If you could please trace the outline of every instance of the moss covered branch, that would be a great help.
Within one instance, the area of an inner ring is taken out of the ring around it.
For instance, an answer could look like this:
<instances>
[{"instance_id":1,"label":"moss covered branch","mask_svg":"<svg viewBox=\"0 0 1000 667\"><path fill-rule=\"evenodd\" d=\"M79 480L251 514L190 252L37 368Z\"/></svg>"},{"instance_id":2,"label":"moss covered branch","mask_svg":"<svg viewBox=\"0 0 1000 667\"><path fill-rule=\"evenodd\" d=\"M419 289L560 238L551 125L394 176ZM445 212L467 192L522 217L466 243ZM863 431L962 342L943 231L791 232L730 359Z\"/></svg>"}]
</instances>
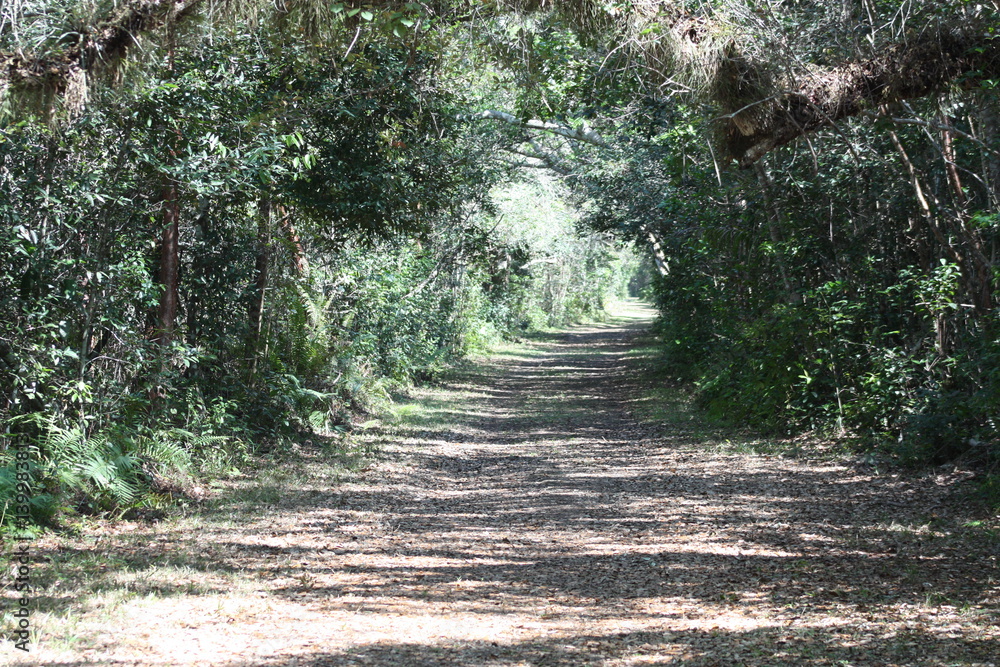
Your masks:
<instances>
[{"instance_id":1,"label":"moss covered branch","mask_svg":"<svg viewBox=\"0 0 1000 667\"><path fill-rule=\"evenodd\" d=\"M872 58L848 63L804 77L783 91L763 100L745 100L743 107L726 109L727 115L723 116L725 144L730 156L746 168L770 151L808 133L848 117L855 116L887 104L932 95L953 86L968 88L980 85L983 80L1000 77L1000 39L972 30L952 30L928 34L908 42L890 45Z\"/></svg>"},{"instance_id":2,"label":"moss covered branch","mask_svg":"<svg viewBox=\"0 0 1000 667\"><path fill-rule=\"evenodd\" d=\"M82 32L69 33L61 38L57 48L44 55L20 52L0 52L0 84L12 90L25 92L48 91L61 94L78 78L95 67L117 63L137 41L138 35L156 30L191 15L205 0L136 0L117 8L105 18Z\"/></svg>"}]
</instances>

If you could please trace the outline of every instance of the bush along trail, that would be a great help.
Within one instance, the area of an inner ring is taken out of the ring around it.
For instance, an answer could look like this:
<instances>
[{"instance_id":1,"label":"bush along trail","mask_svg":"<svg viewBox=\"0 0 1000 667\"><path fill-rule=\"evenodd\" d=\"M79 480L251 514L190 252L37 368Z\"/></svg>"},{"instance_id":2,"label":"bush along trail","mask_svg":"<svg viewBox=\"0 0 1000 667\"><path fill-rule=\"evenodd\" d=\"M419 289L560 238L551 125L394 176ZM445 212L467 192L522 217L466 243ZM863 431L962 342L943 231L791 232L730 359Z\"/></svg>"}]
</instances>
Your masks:
<instances>
[{"instance_id":1,"label":"bush along trail","mask_svg":"<svg viewBox=\"0 0 1000 667\"><path fill-rule=\"evenodd\" d=\"M632 303L608 323L579 326L500 349L397 405L394 418L352 436L352 445L312 443L245 476L218 483L183 512L159 522L108 522L80 536L47 536L34 541L33 651L28 657L6 643L3 656L16 664L91 665L994 665L1000 652L1000 578L996 524L976 513L962 469L951 466L909 475L832 452L805 458L795 443L772 442L710 429L689 412L683 394L651 389L655 344L647 330L652 311Z\"/></svg>"}]
</instances>

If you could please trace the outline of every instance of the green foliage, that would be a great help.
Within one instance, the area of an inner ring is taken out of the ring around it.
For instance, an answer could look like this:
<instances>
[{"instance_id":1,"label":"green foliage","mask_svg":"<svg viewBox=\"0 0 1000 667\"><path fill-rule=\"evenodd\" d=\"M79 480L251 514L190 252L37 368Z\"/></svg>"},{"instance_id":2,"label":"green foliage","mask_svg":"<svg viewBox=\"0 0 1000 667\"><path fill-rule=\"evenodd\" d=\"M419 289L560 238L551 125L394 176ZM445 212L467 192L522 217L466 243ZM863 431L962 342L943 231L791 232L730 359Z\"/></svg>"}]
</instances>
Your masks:
<instances>
[{"instance_id":1,"label":"green foliage","mask_svg":"<svg viewBox=\"0 0 1000 667\"><path fill-rule=\"evenodd\" d=\"M668 128L660 140L689 155L684 165L665 163L645 167L663 169L658 190L663 218L655 223L671 270L652 286L662 317L659 325L673 376L696 383L697 403L714 417L787 434L810 430L861 437L872 446L884 447L907 463L941 462L965 455L987 466L997 455L996 405L997 310L981 305L997 284L985 268L973 269L976 249L997 242L989 209L977 208L996 197L992 188L970 188L964 193L974 214L957 213L943 204L951 197L946 180L931 182L934 153L918 154L922 190L936 204L929 218L919 209L912 183L897 178L897 163L882 156L896 151L886 137L858 124L849 129L854 155L810 152L808 146L785 149L765 172L772 183L766 191L759 180L723 173L723 195L709 195L704 185L717 177L711 159ZM603 213L595 223L626 230L631 216L616 220ZM908 147L919 143L920 135L899 133ZM972 170L975 147L966 147L967 165ZM822 137L828 145L845 137ZM649 205L634 195L632 205Z\"/></svg>"},{"instance_id":2,"label":"green foliage","mask_svg":"<svg viewBox=\"0 0 1000 667\"><path fill-rule=\"evenodd\" d=\"M607 301L623 294L638 273L657 307L669 378L695 383L698 404L716 417L782 432L816 430L863 437L912 463L967 456L991 466L999 455L1000 329L996 307L1000 104L991 85L890 110L897 121L848 120L774 152L754 175L729 170L709 142L716 124L686 83L716 79L721 61L738 55L766 82L784 77L772 52L800 54L788 71L838 62L943 12L874 1L861 19L850 8L800 2L783 13L750 11L738 3L697 4L713 22L697 47L684 56L659 19L635 28L597 7L580 21L569 12L494 14L475 22L411 2L385 9L307 2L272 11L249 4L207 34L197 19L149 44L147 63L123 71L123 86L74 87L76 115L9 113L0 129L0 415L8 447L0 451L0 497L8 506L15 482L10 442L32 447L35 518L46 522L70 506L112 513L145 501L167 480L232 472L257 445L274 446L305 433L341 434L359 414L384 411L395 389L433 377L457 358L524 331L602 316ZM112 6L107 3L22 3L0 11L0 49L57 56ZM470 111L493 107L558 124L563 130L544 135L517 124L470 123ZM635 58L691 70L647 85ZM600 50L598 36L615 26L635 38L634 48ZM528 178L510 163L552 168L561 177ZM605 139L588 146L563 134L596 128ZM167 243L177 211L178 252ZM630 248L656 248L641 265ZM754 81L733 94L753 97Z\"/></svg>"},{"instance_id":3,"label":"green foliage","mask_svg":"<svg viewBox=\"0 0 1000 667\"><path fill-rule=\"evenodd\" d=\"M0 127L0 379L4 386L0 416L12 438L32 445L36 520L48 523L65 511L120 513L170 489L182 495L191 477L235 472L255 446L275 446L309 432L343 434L359 414L384 411L394 390L416 380L432 378L456 358L525 328L599 315L620 262L602 239L573 237L573 215L565 209L546 241L528 237L544 223L522 215L498 237L494 185L510 174L493 157L505 138L457 120L467 103L456 89L444 88L435 76L438 56L422 42L406 46L362 40L345 68L278 34L257 35L234 27L174 51L169 67L150 66L121 90L95 89L85 113L59 126L26 119ZM179 211L178 310L167 341L157 334L163 296L164 211L175 204ZM0 454L0 498L7 507L13 490L11 449ZM360 18L389 33L411 28L407 13ZM536 195L557 207L560 194L551 188Z\"/></svg>"},{"instance_id":4,"label":"green foliage","mask_svg":"<svg viewBox=\"0 0 1000 667\"><path fill-rule=\"evenodd\" d=\"M500 270L486 289L495 306L491 317L501 332L566 324L601 317L609 301L626 295L628 278L637 270L631 249L623 249L610 234L586 230L581 224L581 211L569 201L567 191L550 178L543 177L510 184L494 192L499 214L490 234L504 244L494 251L494 265Z\"/></svg>"},{"instance_id":5,"label":"green foliage","mask_svg":"<svg viewBox=\"0 0 1000 667\"><path fill-rule=\"evenodd\" d=\"M63 427L50 417L31 415L16 421L23 431L17 438L26 439L29 425L35 436L27 448L32 454L29 486L31 511L34 519L40 523L51 523L59 512L74 511L89 514L100 512L121 512L142 502L151 487L167 483L177 489L193 471L193 463L196 458L209 461L206 451L217 448L224 450L228 437L207 432L196 433L181 428L150 429L113 427L102 431L89 433L81 426ZM3 506L2 514L11 524L14 493L14 476L13 456L0 457L0 500Z\"/></svg>"}]
</instances>

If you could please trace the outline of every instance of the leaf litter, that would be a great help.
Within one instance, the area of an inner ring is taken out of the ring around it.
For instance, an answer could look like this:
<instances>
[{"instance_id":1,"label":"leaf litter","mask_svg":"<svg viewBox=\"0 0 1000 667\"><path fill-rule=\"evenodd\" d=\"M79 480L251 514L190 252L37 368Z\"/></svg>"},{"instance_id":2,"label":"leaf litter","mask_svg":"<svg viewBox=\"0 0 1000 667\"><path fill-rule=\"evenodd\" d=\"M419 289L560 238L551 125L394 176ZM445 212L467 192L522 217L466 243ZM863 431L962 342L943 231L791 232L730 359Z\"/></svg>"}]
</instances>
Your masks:
<instances>
[{"instance_id":1,"label":"leaf litter","mask_svg":"<svg viewBox=\"0 0 1000 667\"><path fill-rule=\"evenodd\" d=\"M968 472L953 467L915 474L882 474L848 457L790 458L728 446L736 435L714 432L688 413L661 425L642 418L649 373L633 350L648 325L649 311L633 306L626 317L522 344L458 371L438 386L418 390L398 420L357 436L365 451L380 452L373 465L347 476L327 452L305 452L272 493L238 494L261 479L236 480L226 494L162 523L109 522L78 536L49 536L36 542L35 652L23 657L6 644L0 657L13 664L84 665L533 665L928 665L995 666L1000 658L1000 581L997 521L968 499Z\"/></svg>"}]
</instances>

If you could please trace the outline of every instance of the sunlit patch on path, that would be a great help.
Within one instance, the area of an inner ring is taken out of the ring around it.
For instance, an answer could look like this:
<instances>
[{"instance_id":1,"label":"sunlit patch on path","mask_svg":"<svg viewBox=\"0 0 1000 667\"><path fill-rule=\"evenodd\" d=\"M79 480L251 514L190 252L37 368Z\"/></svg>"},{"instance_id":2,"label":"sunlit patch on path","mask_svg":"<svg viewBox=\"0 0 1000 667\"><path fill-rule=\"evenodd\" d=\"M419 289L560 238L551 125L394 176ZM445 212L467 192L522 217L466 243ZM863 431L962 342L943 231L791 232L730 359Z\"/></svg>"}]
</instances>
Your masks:
<instances>
[{"instance_id":1,"label":"sunlit patch on path","mask_svg":"<svg viewBox=\"0 0 1000 667\"><path fill-rule=\"evenodd\" d=\"M987 665L999 661L996 539L962 531L961 509L953 500L954 470L919 477L881 476L845 461L812 461L749 453L727 453L694 421L679 420L668 428L641 423L635 416L643 389L642 361L629 354L652 313L634 305L613 323L578 327L550 339L528 343L456 375L441 386L420 391L399 422L366 436L386 452L378 464L346 483L335 481L319 462L265 505L237 515L220 509L75 547L110 555L104 587L79 598L72 627L52 615L49 626L64 636L43 636L42 664L243 665ZM114 611L101 611L101 594Z\"/></svg>"}]
</instances>

